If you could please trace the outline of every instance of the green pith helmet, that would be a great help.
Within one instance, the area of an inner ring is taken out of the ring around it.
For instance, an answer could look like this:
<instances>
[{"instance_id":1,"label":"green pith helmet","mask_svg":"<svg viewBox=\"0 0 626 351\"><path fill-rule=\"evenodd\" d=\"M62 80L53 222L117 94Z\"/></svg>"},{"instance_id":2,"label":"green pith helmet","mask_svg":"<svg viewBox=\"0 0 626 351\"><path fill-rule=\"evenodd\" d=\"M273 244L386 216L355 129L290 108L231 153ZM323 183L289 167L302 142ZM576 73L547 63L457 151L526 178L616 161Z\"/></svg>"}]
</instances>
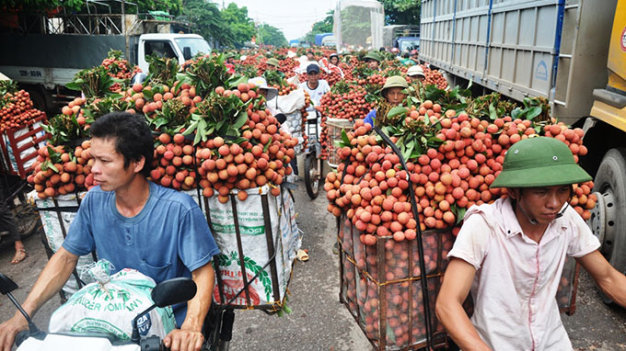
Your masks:
<instances>
[{"instance_id":1,"label":"green pith helmet","mask_svg":"<svg viewBox=\"0 0 626 351\"><path fill-rule=\"evenodd\" d=\"M376 61L380 63L382 60L382 58L379 53L375 52L371 51L373 52L370 52L364 56L364 60L372 60Z\"/></svg>"},{"instance_id":2,"label":"green pith helmet","mask_svg":"<svg viewBox=\"0 0 626 351\"><path fill-rule=\"evenodd\" d=\"M387 89L396 87L405 89L408 88L408 84L404 77L398 76L393 76L388 78L387 78L383 87L381 91L381 95L384 96Z\"/></svg>"},{"instance_id":3,"label":"green pith helmet","mask_svg":"<svg viewBox=\"0 0 626 351\"><path fill-rule=\"evenodd\" d=\"M546 137L536 137L519 141L510 147L506 153L502 170L490 187L495 189L504 187L511 188L541 187L561 185L574 184L592 180L591 176L576 163L572 153L566 144L554 138Z\"/></svg>"},{"instance_id":4,"label":"green pith helmet","mask_svg":"<svg viewBox=\"0 0 626 351\"><path fill-rule=\"evenodd\" d=\"M277 67L279 66L279 61L275 58L271 58L266 61L267 65L271 65Z\"/></svg>"}]
</instances>

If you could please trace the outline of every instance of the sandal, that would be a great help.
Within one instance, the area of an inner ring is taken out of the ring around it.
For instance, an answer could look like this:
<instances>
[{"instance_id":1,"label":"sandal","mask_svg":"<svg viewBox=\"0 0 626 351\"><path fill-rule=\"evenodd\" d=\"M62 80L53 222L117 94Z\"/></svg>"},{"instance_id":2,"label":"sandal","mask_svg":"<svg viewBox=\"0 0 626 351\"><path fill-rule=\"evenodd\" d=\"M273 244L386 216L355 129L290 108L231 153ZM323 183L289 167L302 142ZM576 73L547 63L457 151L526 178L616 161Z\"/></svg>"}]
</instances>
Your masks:
<instances>
[{"instance_id":1,"label":"sandal","mask_svg":"<svg viewBox=\"0 0 626 351\"><path fill-rule=\"evenodd\" d=\"M296 256L299 261L304 262L309 260L308 250L303 250L299 249Z\"/></svg>"},{"instance_id":2,"label":"sandal","mask_svg":"<svg viewBox=\"0 0 626 351\"><path fill-rule=\"evenodd\" d=\"M16 250L16 252L11 263L12 264L17 264L23 261L27 256L26 250L23 248Z\"/></svg>"}]
</instances>

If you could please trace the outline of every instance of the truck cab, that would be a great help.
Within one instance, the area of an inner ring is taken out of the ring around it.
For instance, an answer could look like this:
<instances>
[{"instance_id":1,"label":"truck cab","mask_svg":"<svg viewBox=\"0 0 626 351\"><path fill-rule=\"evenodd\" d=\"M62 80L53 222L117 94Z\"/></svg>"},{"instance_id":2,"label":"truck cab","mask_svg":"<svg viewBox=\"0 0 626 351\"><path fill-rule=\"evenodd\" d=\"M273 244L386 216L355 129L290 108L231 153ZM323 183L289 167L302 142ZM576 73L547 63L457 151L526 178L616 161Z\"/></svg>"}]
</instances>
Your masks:
<instances>
[{"instance_id":1,"label":"truck cab","mask_svg":"<svg viewBox=\"0 0 626 351\"><path fill-rule=\"evenodd\" d=\"M181 63L192 58L198 54L209 54L211 50L210 46L202 36L195 34L154 33L152 34L142 34L139 38L137 53L137 64L143 72L148 72L149 65L145 58L149 55L155 55L160 57L175 58Z\"/></svg>"},{"instance_id":2,"label":"truck cab","mask_svg":"<svg viewBox=\"0 0 626 351\"><path fill-rule=\"evenodd\" d=\"M420 37L410 36L408 37L398 37L394 46L398 48L401 52L409 52L413 50L419 50L420 41Z\"/></svg>"}]
</instances>

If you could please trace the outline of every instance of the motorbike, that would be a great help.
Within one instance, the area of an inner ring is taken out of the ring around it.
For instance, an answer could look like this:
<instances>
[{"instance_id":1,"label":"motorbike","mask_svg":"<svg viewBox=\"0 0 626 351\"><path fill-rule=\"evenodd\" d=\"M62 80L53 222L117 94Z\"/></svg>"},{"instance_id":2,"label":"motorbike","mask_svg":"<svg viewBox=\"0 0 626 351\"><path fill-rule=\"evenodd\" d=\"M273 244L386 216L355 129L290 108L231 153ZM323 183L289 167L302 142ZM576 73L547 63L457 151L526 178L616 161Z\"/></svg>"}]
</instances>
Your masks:
<instances>
[{"instance_id":1,"label":"motorbike","mask_svg":"<svg viewBox=\"0 0 626 351\"><path fill-rule=\"evenodd\" d=\"M11 292L18 288L17 284L9 278L0 273L0 293L7 296L28 322L29 329L21 332L16 336L17 351L70 350L117 351L156 351L167 350L158 336L140 337L138 322L142 317L156 307L164 307L188 301L196 295L197 285L189 278L174 278L158 283L151 292L151 297L154 303L148 308L140 313L131 321L132 327L132 335L130 340L118 340L110 335L94 333L47 333L40 330L33 322L29 316L13 296Z\"/></svg>"}]
</instances>

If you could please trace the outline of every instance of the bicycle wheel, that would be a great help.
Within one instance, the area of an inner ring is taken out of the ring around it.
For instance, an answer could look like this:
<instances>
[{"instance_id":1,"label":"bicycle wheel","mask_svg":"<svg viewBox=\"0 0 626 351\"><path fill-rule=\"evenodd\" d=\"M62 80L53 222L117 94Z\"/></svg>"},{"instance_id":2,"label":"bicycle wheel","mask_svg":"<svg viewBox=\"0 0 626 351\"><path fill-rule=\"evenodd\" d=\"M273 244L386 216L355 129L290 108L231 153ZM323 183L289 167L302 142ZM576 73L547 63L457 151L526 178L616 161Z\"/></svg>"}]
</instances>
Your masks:
<instances>
[{"instance_id":1,"label":"bicycle wheel","mask_svg":"<svg viewBox=\"0 0 626 351\"><path fill-rule=\"evenodd\" d=\"M321 183L322 174L323 170L323 161L317 157L315 152L310 152L312 153L307 154L305 159L304 166L304 179L307 193L311 200L314 200L318 196Z\"/></svg>"}]
</instances>

